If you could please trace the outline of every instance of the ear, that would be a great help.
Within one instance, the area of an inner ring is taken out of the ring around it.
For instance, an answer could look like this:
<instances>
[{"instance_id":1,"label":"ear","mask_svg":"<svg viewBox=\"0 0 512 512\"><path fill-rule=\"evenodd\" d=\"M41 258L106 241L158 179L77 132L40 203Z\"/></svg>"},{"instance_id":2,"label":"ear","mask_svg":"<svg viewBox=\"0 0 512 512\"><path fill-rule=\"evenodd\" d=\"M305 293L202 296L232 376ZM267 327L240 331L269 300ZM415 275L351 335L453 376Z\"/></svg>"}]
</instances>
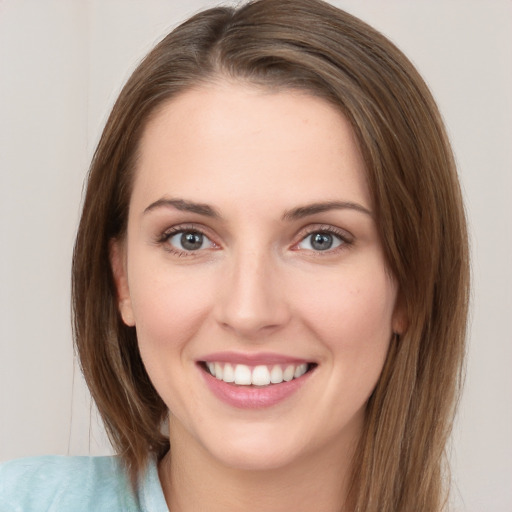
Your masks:
<instances>
[{"instance_id":1,"label":"ear","mask_svg":"<svg viewBox=\"0 0 512 512\"><path fill-rule=\"evenodd\" d=\"M117 239L112 239L109 244L109 256L115 284L117 292L118 309L124 323L128 326L135 326L135 320L129 290L126 266L126 259L124 242Z\"/></svg>"},{"instance_id":2,"label":"ear","mask_svg":"<svg viewBox=\"0 0 512 512\"><path fill-rule=\"evenodd\" d=\"M399 294L396 300L395 306L392 318L392 327L393 333L400 335L404 334L407 330L409 323L408 317L405 304L401 294Z\"/></svg>"}]
</instances>

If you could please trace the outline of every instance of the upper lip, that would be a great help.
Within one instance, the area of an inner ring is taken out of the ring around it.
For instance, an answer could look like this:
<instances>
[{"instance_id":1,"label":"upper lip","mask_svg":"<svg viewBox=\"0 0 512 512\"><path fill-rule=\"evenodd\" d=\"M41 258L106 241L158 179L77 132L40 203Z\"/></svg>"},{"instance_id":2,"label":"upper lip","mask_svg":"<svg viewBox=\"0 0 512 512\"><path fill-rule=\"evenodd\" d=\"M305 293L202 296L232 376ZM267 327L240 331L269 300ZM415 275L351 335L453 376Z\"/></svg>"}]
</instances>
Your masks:
<instances>
[{"instance_id":1,"label":"upper lip","mask_svg":"<svg viewBox=\"0 0 512 512\"><path fill-rule=\"evenodd\" d=\"M228 352L226 351L207 354L203 357L198 358L198 362L213 362L237 364L244 364L250 366L257 365L280 364L296 364L311 363L312 361L297 357L274 353L262 353L264 352L254 353Z\"/></svg>"}]
</instances>

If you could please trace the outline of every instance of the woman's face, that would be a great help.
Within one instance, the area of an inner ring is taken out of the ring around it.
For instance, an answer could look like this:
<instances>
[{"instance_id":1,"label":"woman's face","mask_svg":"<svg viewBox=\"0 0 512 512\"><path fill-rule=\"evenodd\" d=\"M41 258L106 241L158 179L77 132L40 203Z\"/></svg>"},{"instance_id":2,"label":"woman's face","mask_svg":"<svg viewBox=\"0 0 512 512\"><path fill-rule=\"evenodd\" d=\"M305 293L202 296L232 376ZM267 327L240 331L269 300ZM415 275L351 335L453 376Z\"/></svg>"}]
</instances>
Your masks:
<instances>
[{"instance_id":1,"label":"woman's face","mask_svg":"<svg viewBox=\"0 0 512 512\"><path fill-rule=\"evenodd\" d=\"M336 457L357 441L366 403L379 378L393 330L400 329L400 315L395 310L397 287L387 270L377 231L363 161L348 121L324 100L298 92L268 92L245 85L225 83L190 90L168 102L150 121L143 136L131 200L126 241L113 247L112 260L119 294L120 310L126 324L136 326L141 355L151 380L170 411L170 439L228 466L249 469L276 468L318 456Z\"/></svg>"}]
</instances>

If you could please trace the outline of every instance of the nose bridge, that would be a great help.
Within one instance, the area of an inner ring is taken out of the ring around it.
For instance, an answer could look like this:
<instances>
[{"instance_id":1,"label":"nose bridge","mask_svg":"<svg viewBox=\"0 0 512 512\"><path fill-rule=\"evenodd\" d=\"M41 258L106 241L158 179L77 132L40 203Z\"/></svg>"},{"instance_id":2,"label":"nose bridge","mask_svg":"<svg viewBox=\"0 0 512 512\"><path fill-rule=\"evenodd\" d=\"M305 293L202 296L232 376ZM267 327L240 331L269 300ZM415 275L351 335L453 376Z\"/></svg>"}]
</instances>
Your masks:
<instances>
[{"instance_id":1,"label":"nose bridge","mask_svg":"<svg viewBox=\"0 0 512 512\"><path fill-rule=\"evenodd\" d=\"M282 283L278 262L276 257L269 248L257 247L251 244L240 245L238 250L234 251L227 266L223 288L222 299L218 305L218 319L221 324L242 336L251 337L274 330L285 324L288 318L288 309Z\"/></svg>"}]
</instances>

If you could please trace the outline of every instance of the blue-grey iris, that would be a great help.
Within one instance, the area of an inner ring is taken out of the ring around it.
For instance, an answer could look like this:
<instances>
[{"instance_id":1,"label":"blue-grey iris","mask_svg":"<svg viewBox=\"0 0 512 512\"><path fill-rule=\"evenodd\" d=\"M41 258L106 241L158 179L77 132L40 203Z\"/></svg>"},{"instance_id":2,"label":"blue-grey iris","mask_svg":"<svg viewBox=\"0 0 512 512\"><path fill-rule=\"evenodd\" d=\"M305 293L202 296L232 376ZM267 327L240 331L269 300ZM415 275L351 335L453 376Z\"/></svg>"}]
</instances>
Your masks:
<instances>
[{"instance_id":1,"label":"blue-grey iris","mask_svg":"<svg viewBox=\"0 0 512 512\"><path fill-rule=\"evenodd\" d=\"M204 236L200 233L194 232L186 232L181 235L181 239L180 241L182 246L185 250L189 250L193 251L201 248L203 244L203 240Z\"/></svg>"},{"instance_id":2,"label":"blue-grey iris","mask_svg":"<svg viewBox=\"0 0 512 512\"><path fill-rule=\"evenodd\" d=\"M333 244L333 236L327 233L316 233L311 236L311 247L316 250L320 251L324 251L330 249Z\"/></svg>"}]
</instances>

